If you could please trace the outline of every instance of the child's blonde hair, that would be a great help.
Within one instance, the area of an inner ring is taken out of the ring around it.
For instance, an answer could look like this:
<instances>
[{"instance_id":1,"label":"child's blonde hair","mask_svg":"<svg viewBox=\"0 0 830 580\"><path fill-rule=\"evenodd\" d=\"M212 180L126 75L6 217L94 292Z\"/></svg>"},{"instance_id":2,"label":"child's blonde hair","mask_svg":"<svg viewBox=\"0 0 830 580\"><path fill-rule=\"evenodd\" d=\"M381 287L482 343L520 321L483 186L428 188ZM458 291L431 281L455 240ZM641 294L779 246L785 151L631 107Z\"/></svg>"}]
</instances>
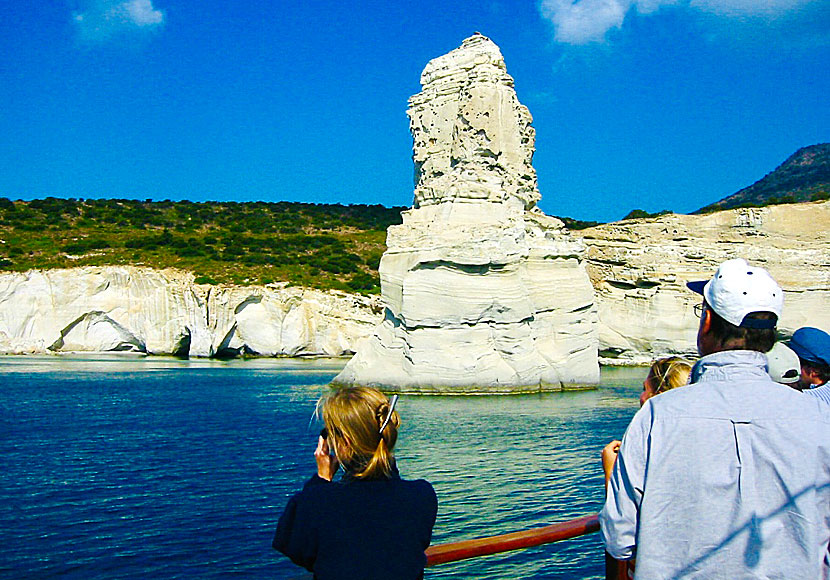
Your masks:
<instances>
[{"instance_id":1,"label":"child's blonde hair","mask_svg":"<svg viewBox=\"0 0 830 580\"><path fill-rule=\"evenodd\" d=\"M652 378L651 385L655 395L687 384L692 367L691 363L679 357L668 357L659 359L652 364L649 374Z\"/></svg>"},{"instance_id":2,"label":"child's blonde hair","mask_svg":"<svg viewBox=\"0 0 830 580\"><path fill-rule=\"evenodd\" d=\"M329 446L334 449L342 465L352 476L363 479L375 479L389 476L394 468L394 457L392 452L396 443L400 419L398 413L393 410L389 418L390 403L386 396L376 389L365 387L350 387L337 389L322 399L322 414L328 433ZM381 431L382 427L388 416L388 421Z\"/></svg>"}]
</instances>

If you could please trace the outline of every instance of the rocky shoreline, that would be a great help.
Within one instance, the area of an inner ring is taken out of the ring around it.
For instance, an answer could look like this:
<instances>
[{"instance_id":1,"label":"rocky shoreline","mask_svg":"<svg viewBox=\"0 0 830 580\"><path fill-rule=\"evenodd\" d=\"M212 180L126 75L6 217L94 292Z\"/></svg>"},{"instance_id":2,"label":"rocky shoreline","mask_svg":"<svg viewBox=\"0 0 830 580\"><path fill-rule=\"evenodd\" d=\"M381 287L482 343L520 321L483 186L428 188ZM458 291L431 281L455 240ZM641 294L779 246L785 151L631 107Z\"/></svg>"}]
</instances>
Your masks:
<instances>
[{"instance_id":1,"label":"rocky shoreline","mask_svg":"<svg viewBox=\"0 0 830 580\"><path fill-rule=\"evenodd\" d=\"M274 285L244 287L195 285L192 273L125 266L111 266L0 274L0 354L36 354L70 352L123 352L200 357L245 356L336 357L353 355L385 315L381 298ZM722 211L704 216L671 215L606 224L579 232L587 249L587 268L597 307L597 336L600 364L644 364L656 357L674 354L694 356L697 321L691 309L697 297L685 289L686 280L707 278L719 262L738 255L767 268L785 290L785 307L779 328L785 335L805 324L830 329L830 241L822 226L830 222L830 201Z\"/></svg>"},{"instance_id":2,"label":"rocky shoreline","mask_svg":"<svg viewBox=\"0 0 830 580\"><path fill-rule=\"evenodd\" d=\"M162 355L224 358L244 355L265 356L347 356L355 353L355 344L371 330L382 310L378 299L339 292L325 292L277 284L265 286L214 286L194 283L194 275L186 272L127 266L110 266L0 274L0 354L32 354L52 352L131 352Z\"/></svg>"},{"instance_id":3,"label":"rocky shoreline","mask_svg":"<svg viewBox=\"0 0 830 580\"><path fill-rule=\"evenodd\" d=\"M768 270L785 291L785 305L778 329L785 336L802 326L830 327L830 238L825 229L830 221L830 201L727 210L705 215L666 214L660 217L621 221L579 231L588 249L586 264L596 296L599 324L599 353L602 361L646 362L658 357L673 354L696 356L695 341L698 321L691 310L699 297L685 288L686 281L708 279L722 261L739 256Z\"/></svg>"}]
</instances>

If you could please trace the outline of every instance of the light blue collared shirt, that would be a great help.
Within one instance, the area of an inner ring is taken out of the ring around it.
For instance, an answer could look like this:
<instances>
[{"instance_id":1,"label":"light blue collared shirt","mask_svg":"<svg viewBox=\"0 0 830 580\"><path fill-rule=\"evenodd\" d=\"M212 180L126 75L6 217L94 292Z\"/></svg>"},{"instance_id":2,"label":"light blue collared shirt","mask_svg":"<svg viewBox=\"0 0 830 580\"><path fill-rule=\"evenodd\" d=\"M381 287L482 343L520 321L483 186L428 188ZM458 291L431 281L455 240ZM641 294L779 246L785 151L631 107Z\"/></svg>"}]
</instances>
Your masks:
<instances>
[{"instance_id":1,"label":"light blue collared shirt","mask_svg":"<svg viewBox=\"0 0 830 580\"><path fill-rule=\"evenodd\" d=\"M817 579L829 576L828 547L830 540L830 406L773 381L766 372L766 356L753 351L726 351L703 357L692 370L694 384L651 397L633 419L625 433L600 516L602 538L610 555L622 560L636 555L635 579L712 578L768 578Z\"/></svg>"},{"instance_id":2,"label":"light blue collared shirt","mask_svg":"<svg viewBox=\"0 0 830 580\"><path fill-rule=\"evenodd\" d=\"M803 392L818 398L826 403L830 404L830 382L814 388L806 389Z\"/></svg>"}]
</instances>

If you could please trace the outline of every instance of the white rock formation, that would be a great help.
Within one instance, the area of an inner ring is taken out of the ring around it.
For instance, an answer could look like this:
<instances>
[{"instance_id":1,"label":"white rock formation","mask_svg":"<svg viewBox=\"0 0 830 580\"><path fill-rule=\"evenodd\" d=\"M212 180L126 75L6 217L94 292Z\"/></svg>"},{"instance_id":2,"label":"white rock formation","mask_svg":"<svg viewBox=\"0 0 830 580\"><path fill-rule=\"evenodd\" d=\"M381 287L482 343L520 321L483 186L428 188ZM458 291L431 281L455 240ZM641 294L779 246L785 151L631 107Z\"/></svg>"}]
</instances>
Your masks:
<instances>
[{"instance_id":1,"label":"white rock formation","mask_svg":"<svg viewBox=\"0 0 830 580\"><path fill-rule=\"evenodd\" d=\"M582 260L584 245L568 235L560 221L546 216L534 206L539 197L533 164L534 134L529 111L519 103L498 47L484 36L474 35L455 50L428 63L421 77L422 92L411 98L409 112L416 172L414 208L403 212L403 225L388 228L386 249L380 268L386 317L337 378L336 383L376 385L408 392L515 392L553 390L598 382L596 319L591 286Z\"/></svg>"},{"instance_id":2,"label":"white rock formation","mask_svg":"<svg viewBox=\"0 0 830 580\"><path fill-rule=\"evenodd\" d=\"M604 362L642 363L657 357L677 353L696 356L695 340L698 322L692 307L701 299L685 287L686 281L709 279L721 261L739 256L768 270L785 291L785 302L779 329L785 334L807 325L830 330L830 237L826 231L830 220L830 201L731 210L705 215L671 215L606 224L581 231L588 248L588 271L597 295L600 349Z\"/></svg>"},{"instance_id":3,"label":"white rock formation","mask_svg":"<svg viewBox=\"0 0 830 580\"><path fill-rule=\"evenodd\" d=\"M297 288L212 286L194 284L192 274L176 271L129 267L89 267L83 268L0 274L0 353L11 354L74 351L128 351L203 357L248 354L268 356L337 356L353 354L356 341L368 335L377 320L379 309L376 299Z\"/></svg>"}]
</instances>

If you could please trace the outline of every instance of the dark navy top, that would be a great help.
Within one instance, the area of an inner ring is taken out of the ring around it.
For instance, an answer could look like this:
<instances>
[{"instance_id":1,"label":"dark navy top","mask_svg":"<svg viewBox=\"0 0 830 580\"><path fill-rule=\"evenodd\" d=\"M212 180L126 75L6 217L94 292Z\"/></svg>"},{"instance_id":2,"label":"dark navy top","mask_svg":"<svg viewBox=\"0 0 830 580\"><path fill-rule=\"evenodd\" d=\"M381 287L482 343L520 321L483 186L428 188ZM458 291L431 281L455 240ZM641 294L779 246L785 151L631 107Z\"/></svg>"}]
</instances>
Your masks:
<instances>
[{"instance_id":1,"label":"dark navy top","mask_svg":"<svg viewBox=\"0 0 830 580\"><path fill-rule=\"evenodd\" d=\"M315 580L402 580L422 578L426 560L424 552L429 545L437 513L437 497L431 484L424 480L403 481L396 471L389 479L361 480L346 474L337 482L329 482L315 475L304 485L304 489L290 499L279 521L272 545L295 563L313 572Z\"/></svg>"}]
</instances>

